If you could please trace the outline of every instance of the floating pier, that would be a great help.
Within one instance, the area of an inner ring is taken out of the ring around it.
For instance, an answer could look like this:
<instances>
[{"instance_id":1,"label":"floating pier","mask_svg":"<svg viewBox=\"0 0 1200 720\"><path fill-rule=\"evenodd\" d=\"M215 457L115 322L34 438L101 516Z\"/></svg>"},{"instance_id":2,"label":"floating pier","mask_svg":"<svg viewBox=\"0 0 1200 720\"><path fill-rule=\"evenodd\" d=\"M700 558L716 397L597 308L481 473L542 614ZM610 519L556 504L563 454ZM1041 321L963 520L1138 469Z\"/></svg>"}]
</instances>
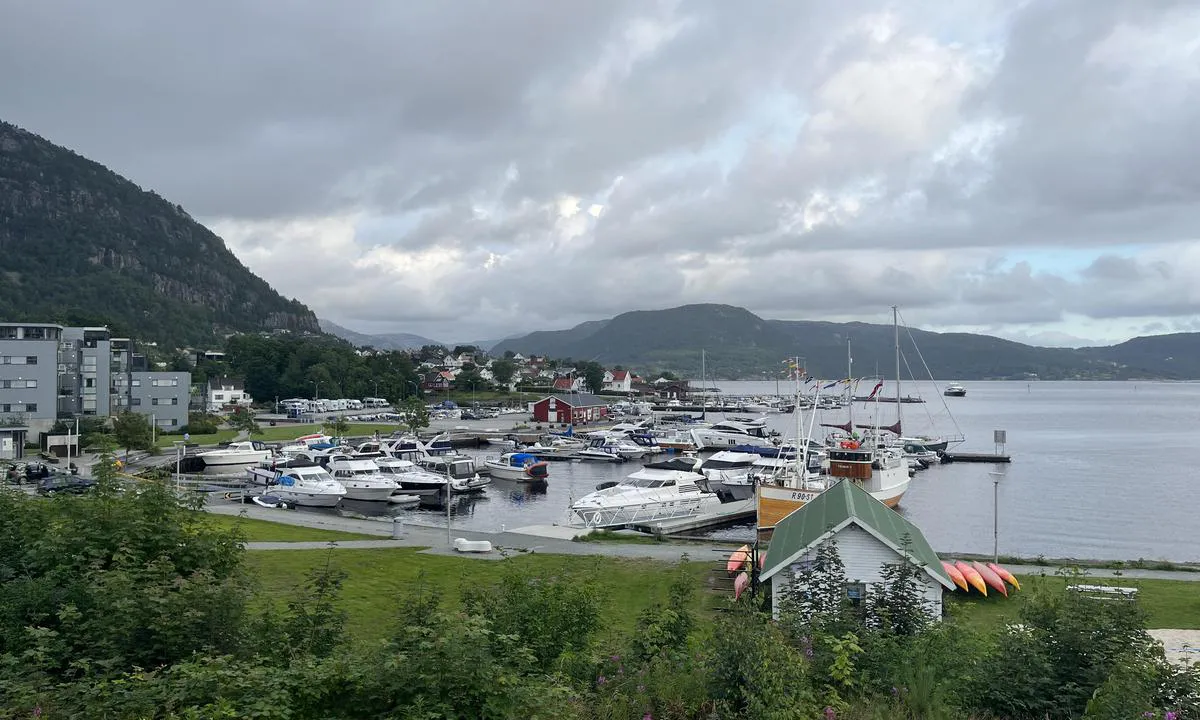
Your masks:
<instances>
[{"instance_id":1,"label":"floating pier","mask_svg":"<svg viewBox=\"0 0 1200 720\"><path fill-rule=\"evenodd\" d=\"M942 454L942 462L946 464L958 462L971 463L1011 463L1011 457L1006 454L972 453L953 452L946 452Z\"/></svg>"},{"instance_id":2,"label":"floating pier","mask_svg":"<svg viewBox=\"0 0 1200 720\"><path fill-rule=\"evenodd\" d=\"M724 503L718 508L711 512L695 514L690 516L628 524L626 527L646 533L660 535L669 535L683 532L716 528L739 523L756 518L756 508L754 498Z\"/></svg>"}]
</instances>

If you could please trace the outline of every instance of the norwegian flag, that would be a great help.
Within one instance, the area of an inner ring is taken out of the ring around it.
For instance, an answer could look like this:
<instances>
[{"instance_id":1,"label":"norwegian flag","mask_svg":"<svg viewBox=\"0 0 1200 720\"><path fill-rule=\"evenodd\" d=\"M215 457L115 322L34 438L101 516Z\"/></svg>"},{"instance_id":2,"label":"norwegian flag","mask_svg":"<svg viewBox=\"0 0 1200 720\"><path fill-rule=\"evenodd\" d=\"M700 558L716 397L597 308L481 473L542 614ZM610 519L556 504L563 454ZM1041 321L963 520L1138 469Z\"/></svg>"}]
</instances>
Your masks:
<instances>
[{"instance_id":1,"label":"norwegian flag","mask_svg":"<svg viewBox=\"0 0 1200 720\"><path fill-rule=\"evenodd\" d=\"M867 399L871 399L875 397L879 391L883 388L884 382L881 380L876 384Z\"/></svg>"}]
</instances>

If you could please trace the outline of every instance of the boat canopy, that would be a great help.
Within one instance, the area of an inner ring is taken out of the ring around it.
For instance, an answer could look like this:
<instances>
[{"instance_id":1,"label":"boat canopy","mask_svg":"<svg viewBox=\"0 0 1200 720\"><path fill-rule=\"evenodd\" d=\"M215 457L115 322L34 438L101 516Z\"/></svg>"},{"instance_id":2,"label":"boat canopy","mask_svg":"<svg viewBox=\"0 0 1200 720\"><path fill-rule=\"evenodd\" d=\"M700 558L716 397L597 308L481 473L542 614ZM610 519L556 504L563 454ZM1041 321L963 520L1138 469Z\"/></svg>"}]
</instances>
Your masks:
<instances>
[{"instance_id":1,"label":"boat canopy","mask_svg":"<svg viewBox=\"0 0 1200 720\"><path fill-rule=\"evenodd\" d=\"M530 453L513 453L510 457L510 463L516 467L522 467L529 463L534 463L539 462L539 458L535 455Z\"/></svg>"}]
</instances>

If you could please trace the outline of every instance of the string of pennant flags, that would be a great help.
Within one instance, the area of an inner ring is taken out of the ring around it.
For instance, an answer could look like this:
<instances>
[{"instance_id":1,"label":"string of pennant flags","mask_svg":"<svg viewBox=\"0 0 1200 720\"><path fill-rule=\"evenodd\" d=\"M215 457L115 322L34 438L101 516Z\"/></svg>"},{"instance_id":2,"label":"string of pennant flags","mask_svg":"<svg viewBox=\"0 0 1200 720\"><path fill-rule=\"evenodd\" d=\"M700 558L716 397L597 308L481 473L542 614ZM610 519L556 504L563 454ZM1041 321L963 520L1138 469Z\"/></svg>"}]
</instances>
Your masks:
<instances>
[{"instance_id":1,"label":"string of pennant flags","mask_svg":"<svg viewBox=\"0 0 1200 720\"><path fill-rule=\"evenodd\" d=\"M847 378L829 381L809 375L805 369L794 360L786 360L782 362L788 369L797 374L798 378L804 382L805 386L819 387L823 390L833 389L839 386L851 386L856 390L860 381L877 379L872 377ZM867 398L874 398L878 392L882 389L884 384L883 380L878 380Z\"/></svg>"}]
</instances>

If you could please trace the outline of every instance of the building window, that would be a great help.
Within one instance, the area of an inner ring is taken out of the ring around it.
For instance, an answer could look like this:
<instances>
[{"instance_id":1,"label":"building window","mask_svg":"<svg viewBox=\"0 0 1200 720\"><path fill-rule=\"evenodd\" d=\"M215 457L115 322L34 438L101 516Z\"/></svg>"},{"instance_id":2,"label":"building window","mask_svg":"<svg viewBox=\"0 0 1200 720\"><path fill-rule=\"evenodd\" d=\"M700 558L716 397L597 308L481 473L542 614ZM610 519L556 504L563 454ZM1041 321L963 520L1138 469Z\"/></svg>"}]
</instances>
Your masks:
<instances>
[{"instance_id":1,"label":"building window","mask_svg":"<svg viewBox=\"0 0 1200 720\"><path fill-rule=\"evenodd\" d=\"M134 387L140 387L141 385L141 380L139 379L135 379L131 381L131 385Z\"/></svg>"},{"instance_id":2,"label":"building window","mask_svg":"<svg viewBox=\"0 0 1200 720\"><path fill-rule=\"evenodd\" d=\"M857 607L865 600L866 592L866 585L863 583L846 583L846 595L851 605Z\"/></svg>"},{"instance_id":3,"label":"building window","mask_svg":"<svg viewBox=\"0 0 1200 720\"><path fill-rule=\"evenodd\" d=\"M0 327L0 339L17 339L17 328L13 327Z\"/></svg>"},{"instance_id":4,"label":"building window","mask_svg":"<svg viewBox=\"0 0 1200 720\"><path fill-rule=\"evenodd\" d=\"M28 403L25 407L25 411L31 413L36 413L38 410L38 405L35 403Z\"/></svg>"},{"instance_id":5,"label":"building window","mask_svg":"<svg viewBox=\"0 0 1200 720\"><path fill-rule=\"evenodd\" d=\"M6 413L11 412L11 406L8 404L0 404L0 412L2 412Z\"/></svg>"},{"instance_id":6,"label":"building window","mask_svg":"<svg viewBox=\"0 0 1200 720\"><path fill-rule=\"evenodd\" d=\"M224 398L224 394L214 394L213 397L214 402L222 402Z\"/></svg>"},{"instance_id":7,"label":"building window","mask_svg":"<svg viewBox=\"0 0 1200 720\"><path fill-rule=\"evenodd\" d=\"M131 402L132 405L136 406L140 406L141 404L141 398L133 398Z\"/></svg>"},{"instance_id":8,"label":"building window","mask_svg":"<svg viewBox=\"0 0 1200 720\"><path fill-rule=\"evenodd\" d=\"M38 362L38 356L27 356L25 359L25 364L32 365L36 365Z\"/></svg>"},{"instance_id":9,"label":"building window","mask_svg":"<svg viewBox=\"0 0 1200 720\"><path fill-rule=\"evenodd\" d=\"M84 388L95 388L95 378L84 378Z\"/></svg>"}]
</instances>

